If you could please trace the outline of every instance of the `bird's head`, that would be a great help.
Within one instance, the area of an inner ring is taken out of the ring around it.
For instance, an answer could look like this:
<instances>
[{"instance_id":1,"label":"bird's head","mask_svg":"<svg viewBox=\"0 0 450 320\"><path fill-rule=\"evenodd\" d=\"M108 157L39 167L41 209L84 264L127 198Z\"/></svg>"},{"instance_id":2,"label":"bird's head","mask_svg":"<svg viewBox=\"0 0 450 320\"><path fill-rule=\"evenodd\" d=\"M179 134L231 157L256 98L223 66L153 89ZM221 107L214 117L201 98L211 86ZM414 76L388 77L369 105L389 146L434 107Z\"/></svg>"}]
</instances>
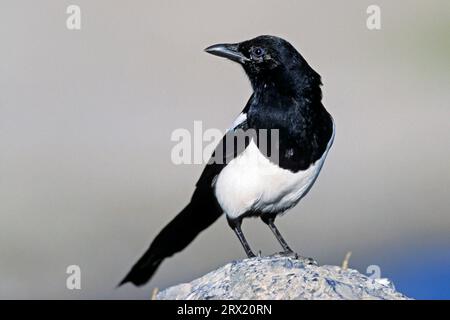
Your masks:
<instances>
[{"instance_id":1,"label":"bird's head","mask_svg":"<svg viewBox=\"0 0 450 320\"><path fill-rule=\"evenodd\" d=\"M308 64L298 51L287 41L278 37L264 35L256 38L238 43L222 44L213 45L205 49L206 52L217 56L223 57L241 64L248 76L254 88L262 85L271 84L286 86L290 87L300 85L306 81L316 79L320 86L320 77Z\"/></svg>"}]
</instances>

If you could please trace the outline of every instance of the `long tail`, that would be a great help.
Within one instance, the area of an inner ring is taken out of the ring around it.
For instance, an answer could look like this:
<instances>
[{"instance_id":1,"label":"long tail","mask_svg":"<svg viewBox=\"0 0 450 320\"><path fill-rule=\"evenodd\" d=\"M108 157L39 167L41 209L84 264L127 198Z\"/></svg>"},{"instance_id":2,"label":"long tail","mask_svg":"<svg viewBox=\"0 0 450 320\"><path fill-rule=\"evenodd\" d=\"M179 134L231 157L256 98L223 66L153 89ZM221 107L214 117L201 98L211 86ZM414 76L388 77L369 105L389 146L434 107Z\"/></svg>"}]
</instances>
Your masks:
<instances>
[{"instance_id":1,"label":"long tail","mask_svg":"<svg viewBox=\"0 0 450 320\"><path fill-rule=\"evenodd\" d=\"M138 286L142 285L148 282L164 259L184 249L187 245L193 241L198 234L217 220L221 216L222 211L217 201L211 188L200 187L196 189L189 204L158 234L151 244L149 248L145 253L132 268L125 278L120 282L119 286L125 283L130 282Z\"/></svg>"}]
</instances>

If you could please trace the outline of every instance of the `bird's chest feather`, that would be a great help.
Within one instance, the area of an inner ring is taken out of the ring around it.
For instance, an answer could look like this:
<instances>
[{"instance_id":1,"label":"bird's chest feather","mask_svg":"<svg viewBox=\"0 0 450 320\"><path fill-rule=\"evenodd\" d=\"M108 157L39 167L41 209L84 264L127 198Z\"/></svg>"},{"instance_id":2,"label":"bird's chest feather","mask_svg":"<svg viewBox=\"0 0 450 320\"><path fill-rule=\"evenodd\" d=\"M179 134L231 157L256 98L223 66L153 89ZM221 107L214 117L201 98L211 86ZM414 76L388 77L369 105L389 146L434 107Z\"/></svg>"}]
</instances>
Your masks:
<instances>
[{"instance_id":1,"label":"bird's chest feather","mask_svg":"<svg viewBox=\"0 0 450 320\"><path fill-rule=\"evenodd\" d=\"M215 186L215 193L218 201L225 213L231 218L236 218L249 212L282 212L294 206L307 192L315 180L321 168L326 155L314 163L306 170L294 172L280 167L265 157L259 150L255 143L252 140L245 151L236 158L231 161L221 172L217 178Z\"/></svg>"}]
</instances>

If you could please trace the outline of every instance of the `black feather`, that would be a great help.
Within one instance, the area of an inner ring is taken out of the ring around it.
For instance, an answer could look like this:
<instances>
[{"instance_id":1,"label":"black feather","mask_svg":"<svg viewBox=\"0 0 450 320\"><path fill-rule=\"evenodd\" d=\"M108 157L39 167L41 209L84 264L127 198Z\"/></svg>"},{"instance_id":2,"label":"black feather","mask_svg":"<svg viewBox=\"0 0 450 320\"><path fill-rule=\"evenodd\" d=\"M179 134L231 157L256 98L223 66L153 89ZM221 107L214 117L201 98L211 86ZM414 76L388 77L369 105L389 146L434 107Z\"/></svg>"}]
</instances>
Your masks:
<instances>
[{"instance_id":1,"label":"black feather","mask_svg":"<svg viewBox=\"0 0 450 320\"><path fill-rule=\"evenodd\" d=\"M196 185L196 188L190 202L169 224L165 226L152 242L149 248L133 267L123 280L119 284L119 286L129 282L139 286L144 284L149 281L163 260L182 250L193 241L198 234L216 221L221 216L223 212L215 196L213 186L215 177L219 174L229 161L238 155L245 149L245 144L242 149L238 150L236 144L231 152L227 152L226 145L227 138L234 137L233 133L235 129L246 129L246 123L244 122L224 136L210 159L215 159L215 156L220 148L222 157L220 161L214 162L210 161L206 166L201 175ZM243 111L244 114L248 109L248 104Z\"/></svg>"},{"instance_id":2,"label":"black feather","mask_svg":"<svg viewBox=\"0 0 450 320\"><path fill-rule=\"evenodd\" d=\"M279 141L278 150L280 167L295 172L307 169L323 155L333 134L333 120L322 104L321 78L291 44L280 38L269 36L260 37L227 47L236 51L230 57L238 57L252 85L254 92L243 111L247 119L236 128L246 132L253 130L257 132L262 129L275 129L279 131ZM184 249L202 231L212 224L223 214L214 192L214 185L216 178L227 164L247 147L236 145L230 151L226 142L236 138L236 132L232 129L221 141L212 157L217 160L216 155L220 150L221 161L208 163L198 181L190 203L159 233L143 256L138 261L119 285L130 282L141 286L150 279L164 259ZM224 57L224 51L217 51L218 46L211 46L216 50L209 52ZM253 56L256 51L265 55Z\"/></svg>"},{"instance_id":3,"label":"black feather","mask_svg":"<svg viewBox=\"0 0 450 320\"><path fill-rule=\"evenodd\" d=\"M213 193L213 189L202 186L196 189L190 202L156 237L151 244L149 248L145 253L132 268L125 278L121 281L119 285L129 282L139 286L145 284L152 276L164 259L184 249L187 245L193 241L198 234L217 220L221 216L222 211Z\"/></svg>"}]
</instances>

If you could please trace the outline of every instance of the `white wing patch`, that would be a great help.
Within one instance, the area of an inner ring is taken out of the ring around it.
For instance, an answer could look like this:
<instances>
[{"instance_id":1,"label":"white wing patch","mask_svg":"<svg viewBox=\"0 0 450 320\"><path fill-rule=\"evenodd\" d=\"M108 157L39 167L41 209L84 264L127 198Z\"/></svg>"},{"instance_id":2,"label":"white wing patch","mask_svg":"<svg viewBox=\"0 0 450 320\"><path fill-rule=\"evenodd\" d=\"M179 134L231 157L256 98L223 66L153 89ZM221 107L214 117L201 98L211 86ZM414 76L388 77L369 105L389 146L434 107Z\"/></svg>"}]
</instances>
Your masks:
<instances>
[{"instance_id":1,"label":"white wing patch","mask_svg":"<svg viewBox=\"0 0 450 320\"><path fill-rule=\"evenodd\" d=\"M237 127L241 124L247 120L247 114L245 113L240 113L239 115L234 121L232 125L227 131L228 132L235 129Z\"/></svg>"},{"instance_id":2,"label":"white wing patch","mask_svg":"<svg viewBox=\"0 0 450 320\"><path fill-rule=\"evenodd\" d=\"M258 210L262 212L282 212L296 205L300 200L309 190L315 181L322 167L326 157L334 139L334 124L333 126L333 134L322 157L319 159L306 170L294 173L271 162L261 153L256 145L252 140L244 152L234 159L222 170L217 179L215 186L215 193L218 201L227 216L233 219L238 217L252 210Z\"/></svg>"}]
</instances>

